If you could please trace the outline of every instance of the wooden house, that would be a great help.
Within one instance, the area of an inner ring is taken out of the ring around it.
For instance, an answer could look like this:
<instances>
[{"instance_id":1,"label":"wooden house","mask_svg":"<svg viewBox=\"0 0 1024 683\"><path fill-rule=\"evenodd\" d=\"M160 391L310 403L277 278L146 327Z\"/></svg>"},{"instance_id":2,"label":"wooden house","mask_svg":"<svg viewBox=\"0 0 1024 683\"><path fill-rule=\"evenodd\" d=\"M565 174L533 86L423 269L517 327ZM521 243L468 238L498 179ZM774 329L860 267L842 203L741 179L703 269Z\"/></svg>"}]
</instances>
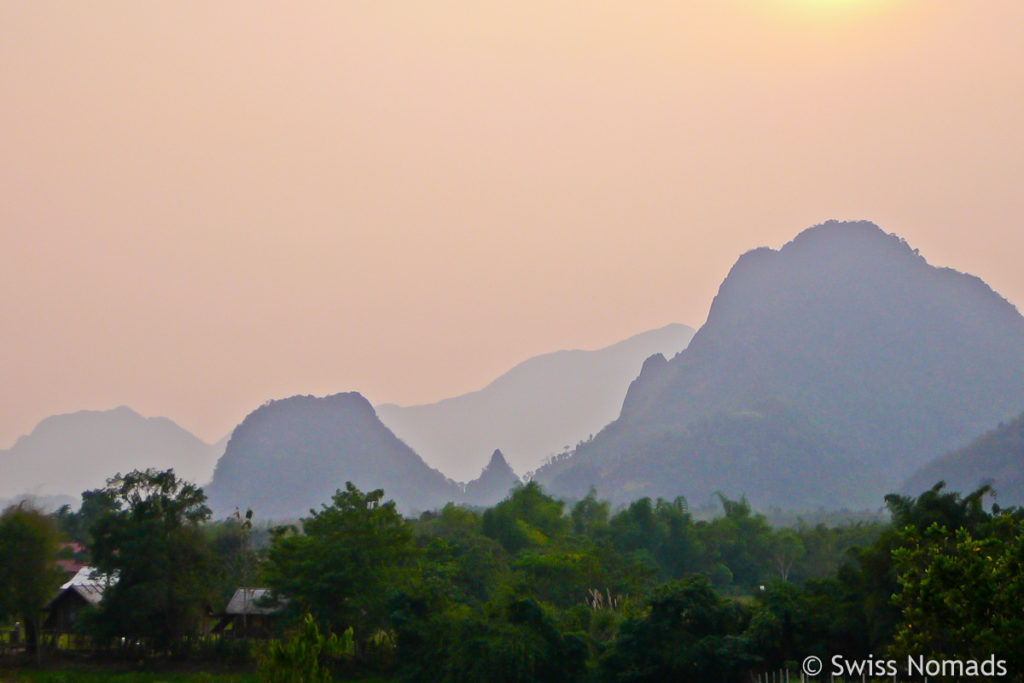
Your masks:
<instances>
[{"instance_id":1,"label":"wooden house","mask_svg":"<svg viewBox=\"0 0 1024 683\"><path fill-rule=\"evenodd\" d=\"M237 589L222 613L218 614L219 620L212 630L213 634L221 634L227 637L246 638L269 638L275 634L277 620L284 607L282 602L270 603L270 589L243 587Z\"/></svg>"},{"instance_id":2,"label":"wooden house","mask_svg":"<svg viewBox=\"0 0 1024 683\"><path fill-rule=\"evenodd\" d=\"M100 574L94 568L85 566L79 569L75 575L61 587L58 593L45 607L46 613L42 630L45 635L56 637L63 635L81 635L81 630L79 617L84 610L98 606L106 589L114 580Z\"/></svg>"}]
</instances>

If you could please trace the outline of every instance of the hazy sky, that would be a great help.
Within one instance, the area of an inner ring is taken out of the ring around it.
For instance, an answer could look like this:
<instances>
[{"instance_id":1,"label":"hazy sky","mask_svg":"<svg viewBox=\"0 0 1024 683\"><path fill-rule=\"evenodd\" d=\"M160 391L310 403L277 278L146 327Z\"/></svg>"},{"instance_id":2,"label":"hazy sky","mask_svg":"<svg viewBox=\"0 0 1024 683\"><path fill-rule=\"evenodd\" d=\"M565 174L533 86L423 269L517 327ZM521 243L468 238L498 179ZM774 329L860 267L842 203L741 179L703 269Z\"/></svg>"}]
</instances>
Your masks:
<instances>
[{"instance_id":1,"label":"hazy sky","mask_svg":"<svg viewBox=\"0 0 1024 683\"><path fill-rule=\"evenodd\" d=\"M932 262L977 274L1017 305L1024 305L1024 3L1019 0L551 0L531 1L130 2L7 0L0 6L0 309L2 320L0 448L50 414L126 404L147 415L165 415L212 442L267 398L359 390L373 402L427 402L473 389L530 355L562 348L595 348L673 321L699 326L722 279L740 253L761 245L779 247L802 229L830 218L870 219L905 238Z\"/></svg>"}]
</instances>

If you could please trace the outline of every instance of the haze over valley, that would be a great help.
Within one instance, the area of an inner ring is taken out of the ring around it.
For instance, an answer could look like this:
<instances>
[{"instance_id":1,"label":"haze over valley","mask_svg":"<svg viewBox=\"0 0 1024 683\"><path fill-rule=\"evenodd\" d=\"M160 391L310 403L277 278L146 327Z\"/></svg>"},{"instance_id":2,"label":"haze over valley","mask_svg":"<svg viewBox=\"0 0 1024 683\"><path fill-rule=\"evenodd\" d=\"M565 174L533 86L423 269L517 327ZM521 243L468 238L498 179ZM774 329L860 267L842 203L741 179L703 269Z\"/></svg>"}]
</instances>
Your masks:
<instances>
[{"instance_id":1,"label":"haze over valley","mask_svg":"<svg viewBox=\"0 0 1024 683\"><path fill-rule=\"evenodd\" d=\"M246 683L259 681L573 683L1024 680L1024 98L1024 1L700 0L681 2L526 0L141 2L137 0L3 0L0 20L0 680Z\"/></svg>"},{"instance_id":2,"label":"haze over valley","mask_svg":"<svg viewBox=\"0 0 1024 683\"><path fill-rule=\"evenodd\" d=\"M383 488L405 514L419 514L450 502L492 506L527 475L555 495L576 501L591 491L620 505L643 496L670 499L681 496L700 506L717 493L746 498L759 509L875 509L884 494L900 487L925 488L943 478L970 486L992 483L1004 501L1024 500L1024 459L1017 433L1024 407L1024 320L1016 308L977 277L930 265L909 243L869 222L830 222L803 231L778 250L760 248L742 254L723 282L700 331L677 324L643 333L598 351L559 351L524 361L479 391L419 407L373 406L357 392L274 399L255 409L219 444L206 444L165 418L144 418L126 407L50 417L0 456L4 496L72 494L100 486L107 476L139 467L169 468L204 485L216 515L251 507L268 519L297 519L349 480L362 489Z\"/></svg>"},{"instance_id":3,"label":"haze over valley","mask_svg":"<svg viewBox=\"0 0 1024 683\"><path fill-rule=\"evenodd\" d=\"M487 453L499 447L519 473L537 469L546 459L592 436L620 413L624 393L645 359L657 352L671 357L685 348L695 331L686 325L674 324L633 336L604 349L560 351L532 358L519 364L478 391L420 406L377 405L376 410L384 424L432 465L459 479L466 480L478 473Z\"/></svg>"},{"instance_id":4,"label":"haze over valley","mask_svg":"<svg viewBox=\"0 0 1024 683\"><path fill-rule=\"evenodd\" d=\"M402 490L408 512L445 498L485 500L513 472L573 500L594 489L619 505L640 496L746 495L759 506L881 506L881 495L978 462L979 476L1015 490L1013 438L1000 431L1020 416L1023 229L1024 5L875 0L585 4L566 2L305 3L299 8L261 1L167 5L13 0L0 23L0 151L5 162L0 173L0 307L5 361L0 369L0 495L75 496L128 467L170 467L227 499L250 494L269 509L297 509L298 496L277 507L255 471L273 461ZM378 464L341 425L348 425L382 449ZM294 476L292 492L342 485ZM387 473L423 476L421 492ZM302 421L311 436L303 441L288 420Z\"/></svg>"},{"instance_id":5,"label":"haze over valley","mask_svg":"<svg viewBox=\"0 0 1024 683\"><path fill-rule=\"evenodd\" d=\"M376 407L381 419L410 445L426 454L423 458L446 475L465 482L475 480L493 459L493 451L502 448L517 453L516 470L523 474L566 446L589 437L617 415L623 394L644 361L653 352L675 353L684 348L694 331L685 325L674 324L631 337L604 349L559 351L525 360L480 390L432 405L406 408L390 405ZM0 497L62 495L61 501L72 500L84 490L102 486L108 476L138 468L174 468L180 475L198 483L210 482L219 458L225 454L231 434L213 444L206 444L166 417L146 418L124 406L108 411L89 410L46 418L30 434L20 437L10 450L0 451ZM334 479L320 480L308 473L304 476L329 488L336 477L346 477L346 468L334 469ZM336 458L336 442L324 441L322 459ZM320 499L307 490L307 502L288 510L300 513ZM448 500L453 494L430 494L416 502ZM348 470L348 476L363 483L364 477L356 470Z\"/></svg>"}]
</instances>

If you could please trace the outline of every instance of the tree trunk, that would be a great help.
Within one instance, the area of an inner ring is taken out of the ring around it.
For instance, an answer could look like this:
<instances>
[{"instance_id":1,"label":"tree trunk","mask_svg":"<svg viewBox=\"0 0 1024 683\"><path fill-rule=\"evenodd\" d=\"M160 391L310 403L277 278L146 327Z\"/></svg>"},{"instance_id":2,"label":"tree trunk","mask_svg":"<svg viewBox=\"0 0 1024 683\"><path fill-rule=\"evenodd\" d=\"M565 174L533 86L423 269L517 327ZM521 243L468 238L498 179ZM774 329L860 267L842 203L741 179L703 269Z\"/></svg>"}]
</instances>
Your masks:
<instances>
[{"instance_id":1,"label":"tree trunk","mask_svg":"<svg viewBox=\"0 0 1024 683\"><path fill-rule=\"evenodd\" d=\"M23 615L23 619L25 627L25 642L26 654L35 657L37 665L41 664L42 656L42 649L40 639L39 627L36 619L31 618L32 615Z\"/></svg>"}]
</instances>

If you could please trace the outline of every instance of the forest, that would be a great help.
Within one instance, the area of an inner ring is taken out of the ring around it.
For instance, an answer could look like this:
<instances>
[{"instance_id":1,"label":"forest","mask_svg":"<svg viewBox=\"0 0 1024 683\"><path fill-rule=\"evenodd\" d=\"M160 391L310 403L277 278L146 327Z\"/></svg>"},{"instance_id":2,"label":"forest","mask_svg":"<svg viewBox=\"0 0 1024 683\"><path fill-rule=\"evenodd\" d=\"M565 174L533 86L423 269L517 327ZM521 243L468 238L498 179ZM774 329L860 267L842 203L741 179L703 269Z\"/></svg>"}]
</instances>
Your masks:
<instances>
[{"instance_id":1,"label":"forest","mask_svg":"<svg viewBox=\"0 0 1024 683\"><path fill-rule=\"evenodd\" d=\"M115 476L102 488L83 493L81 506L46 514L27 504L10 507L0 515L0 625L6 638L4 661L32 667L73 657L94 666L120 662L210 662L251 673L263 681L387 680L392 681L751 681L780 668L798 673L807 656L823 661L822 681L839 668L838 678L917 678L908 661L954 667L940 672L974 680L1024 680L1024 509L998 507L988 487L966 493L948 491L941 482L916 496L886 495L887 516L876 520L830 519L774 525L745 501L719 496L721 512L711 517L691 511L686 501L641 498L619 508L591 493L567 504L530 481L487 510L452 504L414 518L403 517L382 490L362 491L349 483L307 516L290 524L268 524L249 511L213 521L203 490L168 471L146 470ZM103 597L56 626L56 596L67 575L58 568L59 560L90 566ZM255 588L253 606L232 622L223 610L240 588Z\"/></svg>"}]
</instances>

